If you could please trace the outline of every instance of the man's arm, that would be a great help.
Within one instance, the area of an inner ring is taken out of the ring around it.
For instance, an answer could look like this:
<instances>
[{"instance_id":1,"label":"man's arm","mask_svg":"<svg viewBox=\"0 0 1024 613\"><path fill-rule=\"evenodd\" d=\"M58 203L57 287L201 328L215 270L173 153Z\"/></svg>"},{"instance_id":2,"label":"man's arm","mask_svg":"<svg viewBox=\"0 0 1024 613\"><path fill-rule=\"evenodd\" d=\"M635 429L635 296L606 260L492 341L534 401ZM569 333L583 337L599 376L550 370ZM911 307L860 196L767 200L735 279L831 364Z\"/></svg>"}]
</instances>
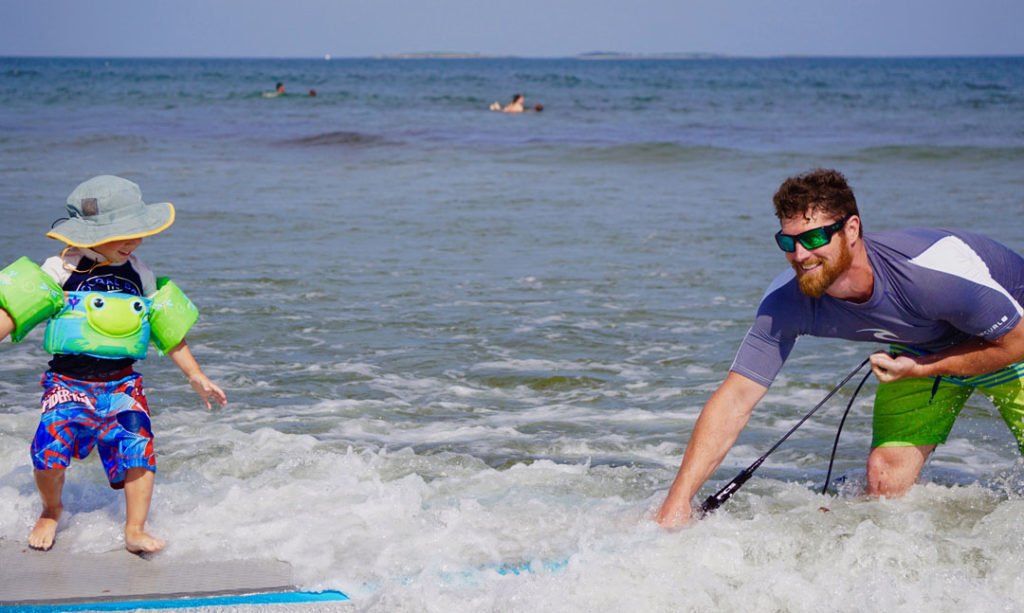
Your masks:
<instances>
[{"instance_id":1,"label":"man's arm","mask_svg":"<svg viewBox=\"0 0 1024 613\"><path fill-rule=\"evenodd\" d=\"M949 349L925 356L901 355L895 358L884 352L875 353L871 357L871 368L881 382L890 382L909 377L952 376L962 376L966 377L987 374L1024 360L1024 321L999 338L991 341L978 338L973 338Z\"/></svg>"},{"instance_id":2,"label":"man's arm","mask_svg":"<svg viewBox=\"0 0 1024 613\"><path fill-rule=\"evenodd\" d=\"M692 498L720 464L746 424L754 407L766 393L768 388L734 372L730 372L702 409L687 447L678 473L665 501L655 517L656 521L666 528L681 526L690 519Z\"/></svg>"}]
</instances>

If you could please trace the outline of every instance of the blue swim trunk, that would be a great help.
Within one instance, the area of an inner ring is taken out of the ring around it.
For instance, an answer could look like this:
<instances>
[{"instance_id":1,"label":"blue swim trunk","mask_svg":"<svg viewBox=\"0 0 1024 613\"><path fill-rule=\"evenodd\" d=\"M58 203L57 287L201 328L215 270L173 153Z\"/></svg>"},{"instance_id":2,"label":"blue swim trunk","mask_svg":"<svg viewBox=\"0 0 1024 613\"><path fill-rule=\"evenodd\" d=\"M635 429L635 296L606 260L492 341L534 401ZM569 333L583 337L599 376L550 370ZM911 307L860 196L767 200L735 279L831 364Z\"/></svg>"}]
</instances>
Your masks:
<instances>
[{"instance_id":1,"label":"blue swim trunk","mask_svg":"<svg viewBox=\"0 0 1024 613\"><path fill-rule=\"evenodd\" d=\"M131 371L110 381L84 381L51 372L45 374L41 383L44 390L41 402L43 412L32 445L31 451L34 468L42 470L69 466L72 458L85 459L96 446L112 489L121 489L124 485L126 471L131 468L141 467L155 472L155 459L148 407L142 385L142 376Z\"/></svg>"}]
</instances>

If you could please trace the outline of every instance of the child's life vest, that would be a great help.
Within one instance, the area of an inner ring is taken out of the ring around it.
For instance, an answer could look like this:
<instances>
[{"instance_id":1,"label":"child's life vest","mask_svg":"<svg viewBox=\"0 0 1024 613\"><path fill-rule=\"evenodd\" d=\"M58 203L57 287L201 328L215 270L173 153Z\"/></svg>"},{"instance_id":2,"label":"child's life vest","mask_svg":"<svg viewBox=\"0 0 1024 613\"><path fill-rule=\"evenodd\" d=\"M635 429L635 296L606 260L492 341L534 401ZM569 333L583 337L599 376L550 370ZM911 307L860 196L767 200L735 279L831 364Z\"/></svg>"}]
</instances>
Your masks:
<instances>
[{"instance_id":1,"label":"child's life vest","mask_svg":"<svg viewBox=\"0 0 1024 613\"><path fill-rule=\"evenodd\" d=\"M44 337L44 349L51 354L81 354L104 358L122 358L145 359L150 341L162 355L177 346L198 319L197 308L174 283L165 277L157 278L157 292L149 298L119 292L73 291L64 292L40 267L23 257L0 272L0 304L16 323L11 339L18 343L37 324L49 318Z\"/></svg>"}]
</instances>

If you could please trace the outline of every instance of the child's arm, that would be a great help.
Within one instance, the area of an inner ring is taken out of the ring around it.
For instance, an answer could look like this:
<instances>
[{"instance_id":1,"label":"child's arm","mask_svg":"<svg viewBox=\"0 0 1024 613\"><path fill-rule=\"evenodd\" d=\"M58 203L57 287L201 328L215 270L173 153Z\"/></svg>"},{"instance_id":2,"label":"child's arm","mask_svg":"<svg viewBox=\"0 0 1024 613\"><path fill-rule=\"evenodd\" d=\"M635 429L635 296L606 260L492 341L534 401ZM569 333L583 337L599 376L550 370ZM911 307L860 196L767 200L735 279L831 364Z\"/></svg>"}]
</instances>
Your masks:
<instances>
[{"instance_id":1,"label":"child's arm","mask_svg":"<svg viewBox=\"0 0 1024 613\"><path fill-rule=\"evenodd\" d=\"M0 341L10 335L15 328L14 320L10 317L6 310L0 307Z\"/></svg>"},{"instance_id":2,"label":"child's arm","mask_svg":"<svg viewBox=\"0 0 1024 613\"><path fill-rule=\"evenodd\" d=\"M207 409L212 410L210 398L215 399L222 407L227 403L225 393L204 374L187 345L186 341L182 341L167 353L178 368L187 376L191 386L201 397Z\"/></svg>"}]
</instances>

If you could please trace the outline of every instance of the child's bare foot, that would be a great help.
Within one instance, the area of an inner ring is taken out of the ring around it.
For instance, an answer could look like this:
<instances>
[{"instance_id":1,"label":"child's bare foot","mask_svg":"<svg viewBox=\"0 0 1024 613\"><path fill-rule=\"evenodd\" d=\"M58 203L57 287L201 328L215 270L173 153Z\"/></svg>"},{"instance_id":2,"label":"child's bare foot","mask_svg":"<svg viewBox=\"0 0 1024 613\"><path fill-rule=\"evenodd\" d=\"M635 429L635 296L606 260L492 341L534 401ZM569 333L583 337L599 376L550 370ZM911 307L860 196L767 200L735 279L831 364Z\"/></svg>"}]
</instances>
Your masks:
<instances>
[{"instance_id":1,"label":"child's bare foot","mask_svg":"<svg viewBox=\"0 0 1024 613\"><path fill-rule=\"evenodd\" d=\"M47 551L51 549L54 543L59 521L63 510L61 495L65 474L65 468L60 467L49 469L34 469L34 475L37 487L40 494L42 505L42 510L38 519L30 534L28 541L30 548L43 551Z\"/></svg>"},{"instance_id":2,"label":"child's bare foot","mask_svg":"<svg viewBox=\"0 0 1024 613\"><path fill-rule=\"evenodd\" d=\"M164 541L148 534L141 530L126 528L125 533L125 545L127 550L132 553L138 554L155 553L161 551L165 545Z\"/></svg>"},{"instance_id":3,"label":"child's bare foot","mask_svg":"<svg viewBox=\"0 0 1024 613\"><path fill-rule=\"evenodd\" d=\"M36 550L45 551L49 551L53 546L54 542L59 520L59 511L56 517L51 517L44 512L37 521L28 539L29 547Z\"/></svg>"}]
</instances>

